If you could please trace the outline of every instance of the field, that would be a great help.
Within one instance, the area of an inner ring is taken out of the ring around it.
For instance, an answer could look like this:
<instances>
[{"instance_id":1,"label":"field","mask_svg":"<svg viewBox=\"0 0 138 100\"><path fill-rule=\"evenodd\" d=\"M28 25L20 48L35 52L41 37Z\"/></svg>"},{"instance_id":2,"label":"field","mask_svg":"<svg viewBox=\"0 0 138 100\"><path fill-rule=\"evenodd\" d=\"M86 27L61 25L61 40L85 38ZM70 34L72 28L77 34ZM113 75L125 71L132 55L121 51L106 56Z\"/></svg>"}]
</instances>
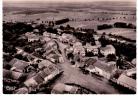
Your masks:
<instances>
[{"instance_id":1,"label":"field","mask_svg":"<svg viewBox=\"0 0 138 100\"><path fill-rule=\"evenodd\" d=\"M113 29L99 30L98 33L101 34L104 32L107 34L114 34L119 36L123 36L130 39L135 40L136 40L136 32L132 29L116 28L111 28Z\"/></svg>"},{"instance_id":2,"label":"field","mask_svg":"<svg viewBox=\"0 0 138 100\"><path fill-rule=\"evenodd\" d=\"M36 21L36 19L40 18L41 21L45 21L58 20L64 18L69 18L71 21L63 25L71 24L70 25L76 28L80 27L83 28L89 28L97 30L97 25L104 24L112 24L116 22L123 22L136 24L136 9L134 4L132 5L127 5L124 3L118 3L120 4L112 3L108 2L108 5L103 5L99 2L100 3L80 4L68 4L64 3L60 4L41 4L41 7L40 4L31 4L32 8L31 9L29 4L25 4L27 5L25 7L24 4L16 5L14 5L14 7L4 5L4 15L3 20L6 21ZM124 32L118 33L115 32L118 32L117 29L112 29L112 31L110 30L106 30L104 31L109 31L113 33L113 32L117 34L125 36L126 36L127 33L127 37L131 37L134 39L136 34L134 31L130 32L130 31L127 32L123 30L118 30Z\"/></svg>"}]
</instances>

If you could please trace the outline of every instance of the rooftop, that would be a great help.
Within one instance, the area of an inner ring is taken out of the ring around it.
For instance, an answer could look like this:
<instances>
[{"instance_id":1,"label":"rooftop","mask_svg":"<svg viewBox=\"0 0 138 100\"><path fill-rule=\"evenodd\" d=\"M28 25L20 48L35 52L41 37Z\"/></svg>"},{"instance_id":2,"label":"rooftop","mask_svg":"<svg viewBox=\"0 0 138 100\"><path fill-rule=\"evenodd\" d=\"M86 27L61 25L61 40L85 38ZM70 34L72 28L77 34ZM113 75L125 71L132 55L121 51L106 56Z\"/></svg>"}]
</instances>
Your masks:
<instances>
[{"instance_id":1,"label":"rooftop","mask_svg":"<svg viewBox=\"0 0 138 100\"><path fill-rule=\"evenodd\" d=\"M78 88L74 86L68 85L61 83L57 83L54 87L52 91L54 92L63 93L65 92L74 93L78 90Z\"/></svg>"},{"instance_id":2,"label":"rooftop","mask_svg":"<svg viewBox=\"0 0 138 100\"><path fill-rule=\"evenodd\" d=\"M107 51L111 50L115 50L115 49L112 45L108 45L105 47L104 47L99 48L103 51L106 51L109 50Z\"/></svg>"},{"instance_id":3,"label":"rooftop","mask_svg":"<svg viewBox=\"0 0 138 100\"><path fill-rule=\"evenodd\" d=\"M29 63L25 61L17 59L18 58L16 58L12 59L9 63L10 65L16 69L18 69L23 70L27 65L28 67Z\"/></svg>"},{"instance_id":4,"label":"rooftop","mask_svg":"<svg viewBox=\"0 0 138 100\"><path fill-rule=\"evenodd\" d=\"M40 67L40 68L48 66L52 64L53 63L48 60L44 60L42 61L37 65Z\"/></svg>"},{"instance_id":5,"label":"rooftop","mask_svg":"<svg viewBox=\"0 0 138 100\"><path fill-rule=\"evenodd\" d=\"M85 65L87 65L87 67L92 68L97 67L105 71L105 72L112 73L112 72L115 68L115 66L111 64L109 64L106 62L98 60L91 58L87 60L86 59Z\"/></svg>"}]
</instances>

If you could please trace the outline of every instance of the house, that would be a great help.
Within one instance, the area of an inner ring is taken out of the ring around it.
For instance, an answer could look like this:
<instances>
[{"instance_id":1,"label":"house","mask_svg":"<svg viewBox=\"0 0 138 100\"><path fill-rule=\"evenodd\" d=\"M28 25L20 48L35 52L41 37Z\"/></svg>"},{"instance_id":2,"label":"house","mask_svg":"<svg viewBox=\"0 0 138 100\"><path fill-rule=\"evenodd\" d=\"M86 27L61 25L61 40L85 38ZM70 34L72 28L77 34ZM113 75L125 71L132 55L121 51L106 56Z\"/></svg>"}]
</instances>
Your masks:
<instances>
[{"instance_id":1,"label":"house","mask_svg":"<svg viewBox=\"0 0 138 100\"><path fill-rule=\"evenodd\" d=\"M76 41L75 37L72 36L74 35L68 34L63 33L61 37L59 37L59 41L63 42L64 43L72 44L75 43L75 39Z\"/></svg>"},{"instance_id":2,"label":"house","mask_svg":"<svg viewBox=\"0 0 138 100\"><path fill-rule=\"evenodd\" d=\"M62 30L58 28L57 30L59 35L63 32Z\"/></svg>"},{"instance_id":3,"label":"house","mask_svg":"<svg viewBox=\"0 0 138 100\"><path fill-rule=\"evenodd\" d=\"M43 43L45 43L51 40L51 38L46 36L42 36L44 37L41 37L40 41Z\"/></svg>"},{"instance_id":4,"label":"house","mask_svg":"<svg viewBox=\"0 0 138 100\"><path fill-rule=\"evenodd\" d=\"M53 64L51 65L50 65L46 67L42 70L41 70L34 76L30 78L24 82L25 86L29 87L33 87L38 85L41 84L45 83L45 84L56 77L58 75L63 72L62 71L59 67L61 67Z\"/></svg>"},{"instance_id":5,"label":"house","mask_svg":"<svg viewBox=\"0 0 138 100\"><path fill-rule=\"evenodd\" d=\"M23 75L23 73L9 70L3 69L3 78L14 79L16 80L20 79Z\"/></svg>"},{"instance_id":6,"label":"house","mask_svg":"<svg viewBox=\"0 0 138 100\"><path fill-rule=\"evenodd\" d=\"M51 41L47 41L45 45L43 45L44 50L47 50L45 51L49 50L54 49L52 50L57 50L58 49L58 45L56 41L54 40L49 40Z\"/></svg>"},{"instance_id":7,"label":"house","mask_svg":"<svg viewBox=\"0 0 138 100\"><path fill-rule=\"evenodd\" d=\"M73 51L73 47L69 46L65 48L65 53L67 57L67 54L72 53L73 53L74 49Z\"/></svg>"},{"instance_id":8,"label":"house","mask_svg":"<svg viewBox=\"0 0 138 100\"><path fill-rule=\"evenodd\" d=\"M80 42L76 42L75 44L74 42L73 48L76 48L82 46L82 43Z\"/></svg>"},{"instance_id":9,"label":"house","mask_svg":"<svg viewBox=\"0 0 138 100\"><path fill-rule=\"evenodd\" d=\"M18 94L28 94L29 92L28 88L27 87L24 87L20 88L14 91L16 92L13 93Z\"/></svg>"},{"instance_id":10,"label":"house","mask_svg":"<svg viewBox=\"0 0 138 100\"><path fill-rule=\"evenodd\" d=\"M45 57L51 61L51 62L55 63L64 62L64 60L62 56L58 54L54 54L52 53L46 56L48 57Z\"/></svg>"},{"instance_id":11,"label":"house","mask_svg":"<svg viewBox=\"0 0 138 100\"><path fill-rule=\"evenodd\" d=\"M76 42L73 46L74 51L73 54L77 54L83 56L81 57L85 56L85 51L84 47L83 47L81 42Z\"/></svg>"},{"instance_id":12,"label":"house","mask_svg":"<svg viewBox=\"0 0 138 100\"><path fill-rule=\"evenodd\" d=\"M96 46L99 48L101 47L101 43L99 41L95 41Z\"/></svg>"},{"instance_id":13,"label":"house","mask_svg":"<svg viewBox=\"0 0 138 100\"><path fill-rule=\"evenodd\" d=\"M37 25L38 24L34 22L33 24L32 22L32 26L34 29Z\"/></svg>"},{"instance_id":14,"label":"house","mask_svg":"<svg viewBox=\"0 0 138 100\"><path fill-rule=\"evenodd\" d=\"M89 72L97 74L104 77L108 79L110 79L111 75L117 70L116 64L114 63L109 63L102 61L101 61L97 59L91 58L87 60L86 60L84 65L86 70L90 71Z\"/></svg>"},{"instance_id":15,"label":"house","mask_svg":"<svg viewBox=\"0 0 138 100\"><path fill-rule=\"evenodd\" d=\"M116 41L116 39L111 37L109 39L113 41Z\"/></svg>"},{"instance_id":16,"label":"house","mask_svg":"<svg viewBox=\"0 0 138 100\"><path fill-rule=\"evenodd\" d=\"M37 33L38 35L39 31L38 29L34 29L33 32L33 33Z\"/></svg>"},{"instance_id":17,"label":"house","mask_svg":"<svg viewBox=\"0 0 138 100\"><path fill-rule=\"evenodd\" d=\"M52 38L56 39L57 37L57 35L55 34L51 34L51 38Z\"/></svg>"},{"instance_id":18,"label":"house","mask_svg":"<svg viewBox=\"0 0 138 100\"><path fill-rule=\"evenodd\" d=\"M88 51L86 52L91 52L95 55L99 54L98 53L98 47L96 46L92 46L89 44L87 42L85 47L84 48Z\"/></svg>"},{"instance_id":19,"label":"house","mask_svg":"<svg viewBox=\"0 0 138 100\"><path fill-rule=\"evenodd\" d=\"M58 62L64 62L64 60L60 53L59 47L57 42L55 40L52 40L48 41L44 46L43 44L43 48L44 48L46 52L44 54L43 52L43 57L46 58L55 63Z\"/></svg>"},{"instance_id":20,"label":"house","mask_svg":"<svg viewBox=\"0 0 138 100\"><path fill-rule=\"evenodd\" d=\"M60 63L64 63L64 58L61 56L59 56L58 62Z\"/></svg>"},{"instance_id":21,"label":"house","mask_svg":"<svg viewBox=\"0 0 138 100\"><path fill-rule=\"evenodd\" d=\"M16 58L12 59L9 63L9 65L13 66L12 67L11 70L21 72L23 72L26 67L29 66L29 62L28 62L21 60L20 60Z\"/></svg>"},{"instance_id":22,"label":"house","mask_svg":"<svg viewBox=\"0 0 138 100\"><path fill-rule=\"evenodd\" d=\"M98 42L99 36L97 35L93 35L96 42L97 40Z\"/></svg>"},{"instance_id":23,"label":"house","mask_svg":"<svg viewBox=\"0 0 138 100\"><path fill-rule=\"evenodd\" d=\"M39 40L39 36L38 36L34 34L33 34L29 36L28 37L28 42L32 42L37 41Z\"/></svg>"},{"instance_id":24,"label":"house","mask_svg":"<svg viewBox=\"0 0 138 100\"><path fill-rule=\"evenodd\" d=\"M127 88L136 92L136 78L135 80L136 76L136 68L131 69L127 70L121 74L117 80L117 84L118 84ZM135 78L131 77L133 73L133 76L135 73Z\"/></svg>"},{"instance_id":25,"label":"house","mask_svg":"<svg viewBox=\"0 0 138 100\"><path fill-rule=\"evenodd\" d=\"M75 94L77 92L78 88L78 87L73 86L64 84L65 83L57 83L53 88L51 92L53 94L65 94L63 93Z\"/></svg>"},{"instance_id":26,"label":"house","mask_svg":"<svg viewBox=\"0 0 138 100\"><path fill-rule=\"evenodd\" d=\"M51 48L49 48L49 50L48 48L44 54L43 52L43 57L48 59L52 57L53 58L59 59L57 58L61 56L61 55L59 51L60 50L55 49L55 50ZM58 57L55 57L56 54Z\"/></svg>"},{"instance_id":27,"label":"house","mask_svg":"<svg viewBox=\"0 0 138 100\"><path fill-rule=\"evenodd\" d=\"M37 41L39 40L39 36L35 34L32 33L34 32L29 32L25 33L25 35L28 40L28 42L32 42Z\"/></svg>"},{"instance_id":28,"label":"house","mask_svg":"<svg viewBox=\"0 0 138 100\"><path fill-rule=\"evenodd\" d=\"M51 33L45 31L43 34L43 36L47 37L51 37Z\"/></svg>"},{"instance_id":29,"label":"house","mask_svg":"<svg viewBox=\"0 0 138 100\"><path fill-rule=\"evenodd\" d=\"M53 63L47 60L45 60L41 61L38 65L38 68L41 69L45 67L50 66L52 63L53 65Z\"/></svg>"},{"instance_id":30,"label":"house","mask_svg":"<svg viewBox=\"0 0 138 100\"><path fill-rule=\"evenodd\" d=\"M106 57L108 56L106 55L112 54L116 54L116 52L115 48L111 45L106 45L106 47L102 47L100 48L100 52Z\"/></svg>"},{"instance_id":31,"label":"house","mask_svg":"<svg viewBox=\"0 0 138 100\"><path fill-rule=\"evenodd\" d=\"M136 74L136 68L132 68L125 71L125 72L127 76L133 76L131 75Z\"/></svg>"},{"instance_id":32,"label":"house","mask_svg":"<svg viewBox=\"0 0 138 100\"><path fill-rule=\"evenodd\" d=\"M34 33L32 32L26 32L25 35L25 37L27 37L31 35L32 34Z\"/></svg>"},{"instance_id":33,"label":"house","mask_svg":"<svg viewBox=\"0 0 138 100\"><path fill-rule=\"evenodd\" d=\"M73 53L74 55L77 54L83 57L85 56L85 49L82 47L78 47L80 48L74 48L74 52Z\"/></svg>"}]
</instances>

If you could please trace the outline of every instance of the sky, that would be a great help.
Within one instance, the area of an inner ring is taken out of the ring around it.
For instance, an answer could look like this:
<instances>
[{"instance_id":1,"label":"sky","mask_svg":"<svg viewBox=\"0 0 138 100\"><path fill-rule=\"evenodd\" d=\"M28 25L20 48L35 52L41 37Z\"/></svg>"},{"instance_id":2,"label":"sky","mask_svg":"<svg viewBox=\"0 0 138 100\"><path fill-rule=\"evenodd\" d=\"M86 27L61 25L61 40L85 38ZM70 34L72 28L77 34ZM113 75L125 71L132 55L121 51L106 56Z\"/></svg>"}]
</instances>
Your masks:
<instances>
[{"instance_id":1,"label":"sky","mask_svg":"<svg viewBox=\"0 0 138 100\"><path fill-rule=\"evenodd\" d=\"M54 1L59 2L75 2L73 1L78 2L85 2L98 1L122 1L120 2L125 1L130 1L128 2L132 1L130 2L136 2L136 0L2 0L5 2L22 2L26 1L24 2L31 1L36 2L40 1L38 2L43 1L43 2L47 1L50 2L48 1L52 2L56 2Z\"/></svg>"}]
</instances>

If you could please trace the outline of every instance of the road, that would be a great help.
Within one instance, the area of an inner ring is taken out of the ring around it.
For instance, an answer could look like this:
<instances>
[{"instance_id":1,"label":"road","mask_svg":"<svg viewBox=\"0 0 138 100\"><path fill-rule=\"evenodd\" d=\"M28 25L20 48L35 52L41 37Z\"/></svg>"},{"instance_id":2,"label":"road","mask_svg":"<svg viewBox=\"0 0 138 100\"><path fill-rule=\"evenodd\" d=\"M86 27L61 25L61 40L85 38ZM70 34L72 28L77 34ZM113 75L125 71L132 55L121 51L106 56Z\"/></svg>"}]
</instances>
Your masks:
<instances>
[{"instance_id":1,"label":"road","mask_svg":"<svg viewBox=\"0 0 138 100\"><path fill-rule=\"evenodd\" d=\"M68 60L67 60L65 56L64 49L67 45L64 44L58 41L57 41L59 45L61 51L64 59L64 63L62 63L59 65L63 68L64 72L62 76L57 80L57 82L66 83L74 83L80 85L93 91L99 94L118 94L120 93L119 90L114 87L110 84L108 80L104 79L100 79L95 76L87 75L83 74L79 69L80 68L72 67L72 66Z\"/></svg>"}]
</instances>

